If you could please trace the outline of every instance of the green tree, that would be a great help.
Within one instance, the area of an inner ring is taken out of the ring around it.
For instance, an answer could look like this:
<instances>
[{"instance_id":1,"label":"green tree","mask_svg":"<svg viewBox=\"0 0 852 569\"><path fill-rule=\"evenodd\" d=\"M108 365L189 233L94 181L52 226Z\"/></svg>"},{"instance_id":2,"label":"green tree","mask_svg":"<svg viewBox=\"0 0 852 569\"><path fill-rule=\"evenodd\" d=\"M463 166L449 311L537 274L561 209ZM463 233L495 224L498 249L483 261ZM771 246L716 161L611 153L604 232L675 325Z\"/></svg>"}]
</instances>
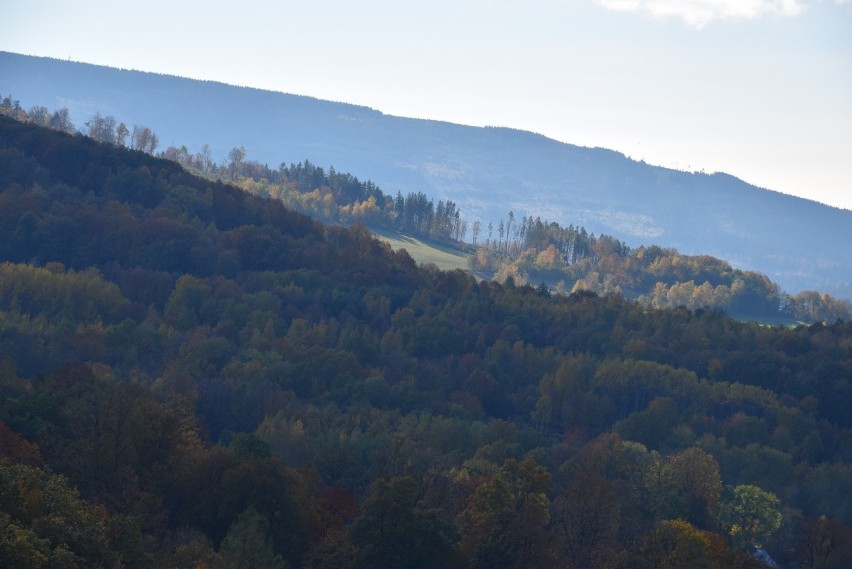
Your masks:
<instances>
[{"instance_id":1,"label":"green tree","mask_svg":"<svg viewBox=\"0 0 852 569\"><path fill-rule=\"evenodd\" d=\"M39 538L31 529L23 527L16 523L6 513L0 513L0 566L24 569L41 569L47 565L50 555L50 544L48 540Z\"/></svg>"},{"instance_id":2,"label":"green tree","mask_svg":"<svg viewBox=\"0 0 852 569\"><path fill-rule=\"evenodd\" d=\"M96 507L81 499L79 493L69 485L65 478L33 467L10 463L0 458L0 567L16 568L69 567L111 567L134 566L132 559L145 561L146 553L139 549L124 551L127 556L124 560L114 542L115 519L109 517L102 507Z\"/></svg>"},{"instance_id":3,"label":"green tree","mask_svg":"<svg viewBox=\"0 0 852 569\"><path fill-rule=\"evenodd\" d=\"M553 503L553 523L561 538L560 562L568 569L581 569L589 567L616 566L613 562L620 555L619 546L620 526L622 522L622 505L624 497L617 483L592 476L579 475L565 491L558 494Z\"/></svg>"},{"instance_id":4,"label":"green tree","mask_svg":"<svg viewBox=\"0 0 852 569\"><path fill-rule=\"evenodd\" d=\"M719 513L721 490L721 481L718 463L712 455L698 448L691 448L664 459L654 453L654 459L648 464L644 474L643 485L647 496L646 504L652 507L658 519L683 519L704 528L714 527Z\"/></svg>"},{"instance_id":5,"label":"green tree","mask_svg":"<svg viewBox=\"0 0 852 569\"><path fill-rule=\"evenodd\" d=\"M190 275L184 275L177 282L164 310L164 315L169 322L174 324L179 330L186 330L197 325L203 316L203 311L212 294L211 288L203 281Z\"/></svg>"},{"instance_id":6,"label":"green tree","mask_svg":"<svg viewBox=\"0 0 852 569\"><path fill-rule=\"evenodd\" d=\"M369 495L363 503L360 516L356 521L352 530L353 540L359 551L355 567L382 569L404 568L409 569L438 567L447 566L452 554L452 543L447 525L442 521L437 510L421 506L418 499L419 486L411 477L396 477L389 480L380 480L373 484Z\"/></svg>"},{"instance_id":7,"label":"green tree","mask_svg":"<svg viewBox=\"0 0 852 569\"><path fill-rule=\"evenodd\" d=\"M773 494L753 485L739 485L732 488L721 506L720 521L734 547L741 549L760 546L780 528L782 521L782 515L777 508L780 500Z\"/></svg>"},{"instance_id":8,"label":"green tree","mask_svg":"<svg viewBox=\"0 0 852 569\"><path fill-rule=\"evenodd\" d=\"M275 553L269 531L269 521L252 507L248 507L231 526L222 542L220 549L221 558L218 563L217 569L286 569L288 566L281 556Z\"/></svg>"},{"instance_id":9,"label":"green tree","mask_svg":"<svg viewBox=\"0 0 852 569\"><path fill-rule=\"evenodd\" d=\"M646 537L640 548L640 556L636 563L642 567L668 569L711 569L717 566L709 558L710 540L690 524L681 520L659 522L653 532Z\"/></svg>"},{"instance_id":10,"label":"green tree","mask_svg":"<svg viewBox=\"0 0 852 569\"><path fill-rule=\"evenodd\" d=\"M348 532L344 529L329 531L307 551L302 560L302 569L354 569L357 551Z\"/></svg>"},{"instance_id":11,"label":"green tree","mask_svg":"<svg viewBox=\"0 0 852 569\"><path fill-rule=\"evenodd\" d=\"M546 493L550 490L551 478L546 469L538 465L533 458L529 457L520 462L510 459L477 486L464 510L459 516L458 523L462 536L461 546L462 554L469 558L471 567L496 568L549 567L555 563L556 537L555 531L551 526L549 502Z\"/></svg>"}]
</instances>

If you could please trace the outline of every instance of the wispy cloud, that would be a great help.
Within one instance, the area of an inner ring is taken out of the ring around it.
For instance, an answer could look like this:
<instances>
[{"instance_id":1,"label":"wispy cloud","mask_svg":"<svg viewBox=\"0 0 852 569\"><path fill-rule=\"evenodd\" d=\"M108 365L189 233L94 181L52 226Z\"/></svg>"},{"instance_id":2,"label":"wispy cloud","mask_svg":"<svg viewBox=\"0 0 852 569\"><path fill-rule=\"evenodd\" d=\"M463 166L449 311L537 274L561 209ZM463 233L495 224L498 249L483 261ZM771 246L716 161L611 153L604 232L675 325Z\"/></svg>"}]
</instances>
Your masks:
<instances>
[{"instance_id":1,"label":"wispy cloud","mask_svg":"<svg viewBox=\"0 0 852 569\"><path fill-rule=\"evenodd\" d=\"M655 18L679 18L692 27L700 28L715 20L743 21L753 19L768 15L796 16L804 12L806 4L799 0L593 0L598 4L610 10L645 14ZM852 0L834 0L838 3L848 3Z\"/></svg>"}]
</instances>

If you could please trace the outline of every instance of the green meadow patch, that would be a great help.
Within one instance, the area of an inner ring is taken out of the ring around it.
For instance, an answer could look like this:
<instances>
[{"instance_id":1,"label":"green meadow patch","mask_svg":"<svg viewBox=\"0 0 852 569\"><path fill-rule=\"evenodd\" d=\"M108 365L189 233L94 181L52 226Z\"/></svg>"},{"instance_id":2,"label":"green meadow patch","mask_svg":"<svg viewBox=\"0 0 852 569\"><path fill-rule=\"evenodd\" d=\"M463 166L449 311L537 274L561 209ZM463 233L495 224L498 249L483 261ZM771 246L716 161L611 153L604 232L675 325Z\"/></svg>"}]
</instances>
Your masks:
<instances>
[{"instance_id":1,"label":"green meadow patch","mask_svg":"<svg viewBox=\"0 0 852 569\"><path fill-rule=\"evenodd\" d=\"M370 227L370 231L378 238L390 244L394 250L405 249L414 260L420 264L427 264L431 263L443 270L452 270L457 269L470 270L469 260L474 251L473 247L462 243L456 243L432 241L382 228Z\"/></svg>"}]
</instances>

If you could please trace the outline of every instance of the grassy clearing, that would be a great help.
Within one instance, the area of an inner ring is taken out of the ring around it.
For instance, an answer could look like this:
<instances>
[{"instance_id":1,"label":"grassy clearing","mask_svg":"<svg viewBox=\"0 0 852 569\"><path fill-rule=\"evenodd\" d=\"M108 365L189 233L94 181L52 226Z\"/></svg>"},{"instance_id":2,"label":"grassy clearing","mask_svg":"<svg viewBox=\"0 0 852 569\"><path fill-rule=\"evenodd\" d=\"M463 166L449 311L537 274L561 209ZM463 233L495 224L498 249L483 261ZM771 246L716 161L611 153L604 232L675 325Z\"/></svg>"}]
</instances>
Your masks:
<instances>
[{"instance_id":1,"label":"grassy clearing","mask_svg":"<svg viewBox=\"0 0 852 569\"><path fill-rule=\"evenodd\" d=\"M810 323L797 320L783 314L772 315L760 314L755 314L746 312L726 311L727 315L736 320L746 323L756 323L762 326L769 327L780 327L793 328L802 325L807 325Z\"/></svg>"},{"instance_id":2,"label":"grassy clearing","mask_svg":"<svg viewBox=\"0 0 852 569\"><path fill-rule=\"evenodd\" d=\"M408 235L381 228L370 227L371 232L378 238L389 243L394 250L405 249L414 260L421 264L427 264L432 263L442 270L451 270L455 269L470 270L469 259L474 252L472 246L462 244L427 241Z\"/></svg>"},{"instance_id":3,"label":"grassy clearing","mask_svg":"<svg viewBox=\"0 0 852 569\"><path fill-rule=\"evenodd\" d=\"M754 322L763 326L772 327L782 326L781 327L793 328L800 325L807 325L808 323L796 320L789 317L780 315L778 316L756 315L740 314L731 314L731 316L737 320L744 322Z\"/></svg>"}]
</instances>

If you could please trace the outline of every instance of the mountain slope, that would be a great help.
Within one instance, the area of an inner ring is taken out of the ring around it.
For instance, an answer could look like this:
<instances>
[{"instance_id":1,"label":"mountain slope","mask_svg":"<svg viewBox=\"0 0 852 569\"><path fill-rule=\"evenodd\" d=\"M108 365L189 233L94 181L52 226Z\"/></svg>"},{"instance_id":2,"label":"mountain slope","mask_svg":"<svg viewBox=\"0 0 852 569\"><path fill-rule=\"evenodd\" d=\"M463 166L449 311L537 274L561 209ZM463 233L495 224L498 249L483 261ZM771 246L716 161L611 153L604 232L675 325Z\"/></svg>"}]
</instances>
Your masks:
<instances>
[{"instance_id":1,"label":"mountain slope","mask_svg":"<svg viewBox=\"0 0 852 569\"><path fill-rule=\"evenodd\" d=\"M0 567L231 567L252 558L253 567L511 567L591 567L600 559L620 559L623 566L644 567L684 550L692 567L757 567L748 556L757 538L785 568L813 551L794 537L808 532L848 544L852 523L852 470L849 464L852 394L852 322L776 329L737 322L715 311L660 310L588 292L557 296L530 286L478 282L468 273L423 267L372 238L363 227L325 226L233 186L193 176L172 161L0 117L0 536ZM757 532L746 500L785 524ZM852 551L839 547L831 562L848 568Z\"/></svg>"},{"instance_id":2,"label":"mountain slope","mask_svg":"<svg viewBox=\"0 0 852 569\"><path fill-rule=\"evenodd\" d=\"M511 209L517 218L535 215L561 224L578 223L597 233L605 232L631 244L653 243L674 247L686 254L701 253L727 259L736 266L765 272L789 291L814 289L852 298L852 212L757 188L726 174L685 173L630 160L618 152L567 145L532 133L502 128L480 128L390 116L362 107L227 85L0 52L0 93L10 92L25 105L67 106L78 126L97 111L114 115L129 124L147 124L159 134L163 146L186 144L193 152L208 143L218 159L234 146L245 146L250 158L273 165L306 159L374 180L387 193L424 191L438 199L453 199L469 220L493 221L495 226Z\"/></svg>"}]
</instances>

